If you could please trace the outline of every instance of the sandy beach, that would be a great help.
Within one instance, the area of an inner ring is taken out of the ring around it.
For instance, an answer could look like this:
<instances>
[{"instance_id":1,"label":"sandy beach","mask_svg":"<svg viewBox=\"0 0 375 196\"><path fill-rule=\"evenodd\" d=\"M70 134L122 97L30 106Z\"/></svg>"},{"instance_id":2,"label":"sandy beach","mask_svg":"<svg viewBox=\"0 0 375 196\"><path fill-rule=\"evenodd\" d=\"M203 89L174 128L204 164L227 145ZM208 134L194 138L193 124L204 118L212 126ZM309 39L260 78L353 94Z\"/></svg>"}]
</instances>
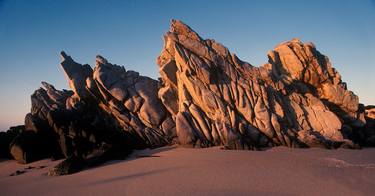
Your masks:
<instances>
[{"instance_id":1,"label":"sandy beach","mask_svg":"<svg viewBox=\"0 0 375 196\"><path fill-rule=\"evenodd\" d=\"M44 160L25 165L18 164L14 161L1 161L0 166L0 185L1 195L372 195L375 190L375 149L352 150L342 149L335 150L317 149L294 149L282 147L274 148L264 151L235 151L223 150L218 147L203 149L193 149L185 148L165 147L151 150L136 151L126 160L112 161L96 168L88 169L75 174L57 177L45 176L49 169L60 162L57 161ZM19 175L9 176L17 170L25 172Z\"/></svg>"}]
</instances>

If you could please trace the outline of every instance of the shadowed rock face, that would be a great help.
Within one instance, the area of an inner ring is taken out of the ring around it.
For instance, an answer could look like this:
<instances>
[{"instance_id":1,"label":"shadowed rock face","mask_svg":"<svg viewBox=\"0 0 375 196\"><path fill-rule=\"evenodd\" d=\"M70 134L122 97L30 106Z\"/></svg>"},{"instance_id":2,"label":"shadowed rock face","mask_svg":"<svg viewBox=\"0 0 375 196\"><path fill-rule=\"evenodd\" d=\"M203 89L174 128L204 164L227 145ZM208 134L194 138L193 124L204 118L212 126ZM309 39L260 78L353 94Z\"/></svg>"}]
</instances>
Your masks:
<instances>
[{"instance_id":1,"label":"shadowed rock face","mask_svg":"<svg viewBox=\"0 0 375 196\"><path fill-rule=\"evenodd\" d=\"M361 135L361 142L365 145L370 146L374 146L375 144L375 106L371 105L365 107L365 114L366 124L364 129L362 130Z\"/></svg>"},{"instance_id":2,"label":"shadowed rock face","mask_svg":"<svg viewBox=\"0 0 375 196\"><path fill-rule=\"evenodd\" d=\"M260 67L255 67L241 60L226 48L213 40L205 40L181 21L172 20L171 28L164 36L164 46L160 55L157 59L161 77L160 82L108 62L105 58L97 55L94 70L88 64L82 65L63 52L61 65L67 77L71 91L57 90L50 84L42 82L43 88L37 89L31 97L32 103L31 113L25 116L25 130L15 138L10 147L11 155L20 162L25 163L46 157L68 158L49 173L53 175L68 174L110 159L123 158L134 149L151 148L177 143L185 146L204 147L223 145L229 149L254 149L282 145L292 147L305 147L320 146L328 148L334 148L342 146L354 148L360 145L375 145L374 112L372 107L365 107L358 103L358 97L346 88L339 74L331 65L328 58L318 52L312 43L303 43L297 39L281 44L268 53L269 62Z\"/></svg>"},{"instance_id":3,"label":"shadowed rock face","mask_svg":"<svg viewBox=\"0 0 375 196\"><path fill-rule=\"evenodd\" d=\"M9 148L11 143L16 137L20 133L24 131L24 126L22 125L18 125L20 126L14 126L9 128L9 130L5 131L4 132L0 131L0 159L8 159L12 158L12 156Z\"/></svg>"},{"instance_id":4,"label":"shadowed rock face","mask_svg":"<svg viewBox=\"0 0 375 196\"><path fill-rule=\"evenodd\" d=\"M59 91L46 82L42 82L43 88L38 89L31 97L32 101L31 113L27 114L25 118L25 133L16 138L11 147L12 156L21 163L25 163L49 156L56 158L70 158L66 161L84 159L91 165L113 158L123 158L134 149L141 148L150 148L162 146L173 143L175 137L174 122L157 96L158 82L150 78L142 76L133 71L126 71L124 67L110 64L102 56L97 56L95 68L77 63L68 55L63 52L61 53L62 61L61 66L65 72L72 91ZM58 171L65 175L67 171L76 171L65 168L73 163L63 163L60 169L54 169L53 175L58 175ZM44 149L32 144L44 142ZM36 152L42 152L33 157Z\"/></svg>"}]
</instances>

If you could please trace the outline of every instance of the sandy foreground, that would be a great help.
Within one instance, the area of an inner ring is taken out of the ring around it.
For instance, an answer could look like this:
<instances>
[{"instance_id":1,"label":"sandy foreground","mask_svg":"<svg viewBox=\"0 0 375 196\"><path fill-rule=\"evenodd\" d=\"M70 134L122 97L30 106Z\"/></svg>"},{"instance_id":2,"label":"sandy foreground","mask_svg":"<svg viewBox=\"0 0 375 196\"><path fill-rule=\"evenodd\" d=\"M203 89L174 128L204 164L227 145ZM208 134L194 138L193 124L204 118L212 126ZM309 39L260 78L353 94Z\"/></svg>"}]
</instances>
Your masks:
<instances>
[{"instance_id":1,"label":"sandy foreground","mask_svg":"<svg viewBox=\"0 0 375 196\"><path fill-rule=\"evenodd\" d=\"M135 151L128 160L110 162L101 166L70 175L57 177L46 176L47 171L60 161L43 160L26 165L19 164L14 161L0 161L0 195L152 195L292 195L375 195L375 149L352 150L342 149L336 150L314 149L293 149L282 147L273 148L265 151L231 151L218 148L196 149L168 147L158 149ZM16 176L8 176L17 170L26 172Z\"/></svg>"}]
</instances>

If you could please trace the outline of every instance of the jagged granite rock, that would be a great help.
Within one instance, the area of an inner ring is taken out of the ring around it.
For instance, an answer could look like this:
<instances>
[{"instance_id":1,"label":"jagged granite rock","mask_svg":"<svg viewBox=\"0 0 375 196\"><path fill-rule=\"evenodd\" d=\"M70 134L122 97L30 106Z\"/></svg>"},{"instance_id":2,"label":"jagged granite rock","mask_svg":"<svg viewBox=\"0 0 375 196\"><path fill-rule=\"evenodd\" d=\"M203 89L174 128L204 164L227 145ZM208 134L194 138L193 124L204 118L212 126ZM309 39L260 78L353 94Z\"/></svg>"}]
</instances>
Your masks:
<instances>
[{"instance_id":1,"label":"jagged granite rock","mask_svg":"<svg viewBox=\"0 0 375 196\"><path fill-rule=\"evenodd\" d=\"M103 101L100 107L105 111L111 114L122 129L126 131L134 134L144 142L146 147L156 147L165 145L171 143L175 132L173 123L169 123L172 119L159 99L157 95L158 89L158 82L150 78L144 76L140 76L137 72L131 71L126 71L124 67L110 64L107 60L100 56L96 57L96 65L94 69L93 78L87 80L87 84L88 88L95 98Z\"/></svg>"},{"instance_id":2,"label":"jagged granite rock","mask_svg":"<svg viewBox=\"0 0 375 196\"><path fill-rule=\"evenodd\" d=\"M65 90L61 91L57 90L50 84L42 82L43 88L38 89L31 97L32 101L31 113L27 114L25 118L25 131L17 137L11 146L11 152L14 158L20 162L25 163L47 157L60 158L77 157L77 159L69 158L51 172L55 175L70 173L77 170L65 168L71 166L76 168L75 160L85 160L81 162L92 164L115 158L123 158L135 148L149 148L162 146L173 143L172 139L175 138L174 122L157 96L158 88L158 81L142 76L133 71L126 71L124 67L111 64L101 56L97 56L95 68L77 63L68 55L63 52L61 54L62 61L61 65L66 75L72 91Z\"/></svg>"},{"instance_id":3,"label":"jagged granite rock","mask_svg":"<svg viewBox=\"0 0 375 196\"><path fill-rule=\"evenodd\" d=\"M224 145L231 149L243 149L282 145L292 147L315 146L323 146L328 148L337 147L343 145L355 147L349 138L341 132L343 125L358 128L365 126L364 113L359 110L358 97L348 90L337 71L331 67L328 58L318 52L312 43L303 43L297 39L280 44L268 54L270 62L260 67L255 67L241 60L222 45L210 39L204 40L188 26L177 20L172 20L171 28L164 36L165 41L163 49L157 61L162 78L163 84L159 92L159 96L163 103L176 120L176 129L179 142L186 145L203 146Z\"/></svg>"},{"instance_id":4,"label":"jagged granite rock","mask_svg":"<svg viewBox=\"0 0 375 196\"><path fill-rule=\"evenodd\" d=\"M273 146L306 147L320 146L326 148L370 146L375 145L375 123L373 107L361 105L356 95L348 90L340 75L331 65L327 57L321 54L312 43L303 43L297 39L280 44L268 53L269 62L257 68L241 60L222 45L213 40L202 38L188 26L177 20L172 20L171 27L164 37L164 46L157 60L161 77L159 81L140 75L136 72L108 62L104 57L97 55L94 69L87 64L83 65L76 62L63 51L61 66L67 77L71 90L58 90L46 82L42 82L43 88L37 89L31 97L32 103L31 112L25 116L25 129L13 141L10 146L13 157L23 164L46 157L67 158L48 173L52 175L60 175L69 174L104 162L110 159L124 158L134 149L153 148L177 143L183 146L204 147L222 145L229 149L260 149Z\"/></svg>"}]
</instances>

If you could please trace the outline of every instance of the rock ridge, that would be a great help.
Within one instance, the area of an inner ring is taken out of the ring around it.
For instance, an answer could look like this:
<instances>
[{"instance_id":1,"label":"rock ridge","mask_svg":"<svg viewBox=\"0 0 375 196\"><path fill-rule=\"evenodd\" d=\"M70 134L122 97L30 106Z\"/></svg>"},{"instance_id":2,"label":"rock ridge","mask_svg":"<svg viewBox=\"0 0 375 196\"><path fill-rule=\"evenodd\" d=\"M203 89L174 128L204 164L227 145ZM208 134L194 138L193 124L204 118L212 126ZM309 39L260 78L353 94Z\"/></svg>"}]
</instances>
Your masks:
<instances>
[{"instance_id":1,"label":"rock ridge","mask_svg":"<svg viewBox=\"0 0 375 196\"><path fill-rule=\"evenodd\" d=\"M90 65L77 63L62 50L61 55L61 66L66 76L71 90L58 90L52 85L42 81L42 87L31 95L32 111L25 116L25 126L10 144L10 154L21 163L26 163L47 157L67 159L53 169L49 175L61 175L75 172L111 159L124 158L134 149L152 148L175 144L193 147L223 146L228 149L248 149L257 150L280 145L291 147L358 148L375 145L375 116L374 107L361 105L357 96L347 88L340 75L332 66L328 58L319 52L313 43L304 43L297 39L281 43L268 53L268 62L258 68L241 60L224 46L212 39L204 39L188 26L178 20L172 20L170 30L164 34L164 45L157 61L161 78L158 81L111 63L102 56L97 55L94 69Z\"/></svg>"}]
</instances>

